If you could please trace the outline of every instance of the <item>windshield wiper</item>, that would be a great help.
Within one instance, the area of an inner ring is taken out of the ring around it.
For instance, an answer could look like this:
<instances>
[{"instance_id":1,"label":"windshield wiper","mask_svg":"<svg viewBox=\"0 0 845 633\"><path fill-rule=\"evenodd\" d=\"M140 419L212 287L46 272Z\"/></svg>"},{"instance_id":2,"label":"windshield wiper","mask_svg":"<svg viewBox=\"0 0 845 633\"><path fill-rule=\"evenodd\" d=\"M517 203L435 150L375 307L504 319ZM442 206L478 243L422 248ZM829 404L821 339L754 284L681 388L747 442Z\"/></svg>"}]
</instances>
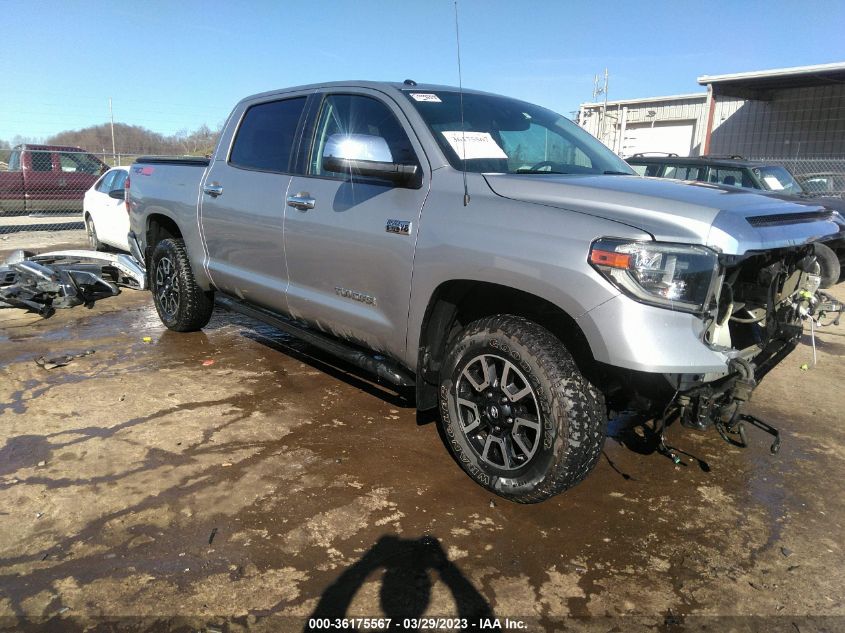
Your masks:
<instances>
[{"instance_id":1,"label":"windshield wiper","mask_svg":"<svg viewBox=\"0 0 845 633\"><path fill-rule=\"evenodd\" d=\"M610 170L607 170L602 173L605 175L633 175L629 172L626 172Z\"/></svg>"}]
</instances>

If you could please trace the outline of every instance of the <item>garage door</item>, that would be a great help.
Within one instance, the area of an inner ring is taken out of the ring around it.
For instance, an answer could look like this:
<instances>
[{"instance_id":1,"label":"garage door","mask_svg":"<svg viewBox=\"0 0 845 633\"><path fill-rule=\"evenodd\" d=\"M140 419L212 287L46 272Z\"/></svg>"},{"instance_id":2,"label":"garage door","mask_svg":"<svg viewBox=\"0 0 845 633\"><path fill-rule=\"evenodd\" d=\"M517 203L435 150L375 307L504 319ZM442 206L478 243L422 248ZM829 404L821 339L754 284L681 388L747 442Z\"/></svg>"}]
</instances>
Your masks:
<instances>
[{"instance_id":1,"label":"garage door","mask_svg":"<svg viewBox=\"0 0 845 633\"><path fill-rule=\"evenodd\" d=\"M627 157L637 153L652 152L674 153L680 156L688 156L692 147L693 136L695 121L685 121L655 122L653 126L649 124L629 124L626 129L622 151L622 155Z\"/></svg>"}]
</instances>

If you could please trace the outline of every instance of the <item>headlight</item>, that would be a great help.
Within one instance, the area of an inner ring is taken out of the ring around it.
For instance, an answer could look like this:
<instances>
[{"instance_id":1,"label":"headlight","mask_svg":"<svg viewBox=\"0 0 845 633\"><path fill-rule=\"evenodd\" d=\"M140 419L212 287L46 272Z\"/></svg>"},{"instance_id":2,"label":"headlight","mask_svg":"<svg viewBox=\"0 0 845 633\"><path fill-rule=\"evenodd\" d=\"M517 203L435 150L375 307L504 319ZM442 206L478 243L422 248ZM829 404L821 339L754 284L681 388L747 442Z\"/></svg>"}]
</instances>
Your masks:
<instances>
[{"instance_id":1,"label":"headlight","mask_svg":"<svg viewBox=\"0 0 845 633\"><path fill-rule=\"evenodd\" d=\"M680 311L698 313L707 309L714 292L719 274L718 255L711 249L700 246L652 242L638 242L607 238L601 238L592 244L589 256L591 265L623 292L637 301Z\"/></svg>"}]
</instances>

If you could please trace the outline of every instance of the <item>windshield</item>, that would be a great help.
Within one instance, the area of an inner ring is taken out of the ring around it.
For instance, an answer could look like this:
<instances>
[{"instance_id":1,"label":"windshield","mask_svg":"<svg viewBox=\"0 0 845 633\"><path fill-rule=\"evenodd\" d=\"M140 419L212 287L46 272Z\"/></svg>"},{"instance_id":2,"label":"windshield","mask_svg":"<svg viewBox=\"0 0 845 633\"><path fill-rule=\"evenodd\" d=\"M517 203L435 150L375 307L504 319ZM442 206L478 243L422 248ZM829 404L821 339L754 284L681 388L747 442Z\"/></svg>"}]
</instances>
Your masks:
<instances>
[{"instance_id":1,"label":"windshield","mask_svg":"<svg viewBox=\"0 0 845 633\"><path fill-rule=\"evenodd\" d=\"M464 127L461 126L461 97L459 92L413 90L404 92L427 124L454 169L476 172L556 174L634 174L630 167L600 142L568 119L541 107L505 97L467 93L463 95Z\"/></svg>"},{"instance_id":2,"label":"windshield","mask_svg":"<svg viewBox=\"0 0 845 633\"><path fill-rule=\"evenodd\" d=\"M779 166L767 166L763 167L755 167L753 171L766 189L792 195L797 195L804 192L801 186L787 169Z\"/></svg>"}]
</instances>

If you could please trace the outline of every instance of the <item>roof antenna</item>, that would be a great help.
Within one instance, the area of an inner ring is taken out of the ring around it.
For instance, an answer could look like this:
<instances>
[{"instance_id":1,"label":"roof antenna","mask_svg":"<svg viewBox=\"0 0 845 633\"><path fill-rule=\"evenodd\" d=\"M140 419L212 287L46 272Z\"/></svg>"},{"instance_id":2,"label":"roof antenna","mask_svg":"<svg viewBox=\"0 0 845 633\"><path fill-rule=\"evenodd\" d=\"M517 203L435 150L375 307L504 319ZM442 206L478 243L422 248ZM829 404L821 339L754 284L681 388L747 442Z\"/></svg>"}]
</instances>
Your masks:
<instances>
[{"instance_id":1,"label":"roof antenna","mask_svg":"<svg viewBox=\"0 0 845 633\"><path fill-rule=\"evenodd\" d=\"M464 111L461 64L460 45L458 10L458 0L454 0L455 22L455 26L457 49L457 59L459 82L460 110L462 141L462 169L464 192L463 203L466 207L471 199L468 192L466 162L466 147L465 134Z\"/></svg>"}]
</instances>

